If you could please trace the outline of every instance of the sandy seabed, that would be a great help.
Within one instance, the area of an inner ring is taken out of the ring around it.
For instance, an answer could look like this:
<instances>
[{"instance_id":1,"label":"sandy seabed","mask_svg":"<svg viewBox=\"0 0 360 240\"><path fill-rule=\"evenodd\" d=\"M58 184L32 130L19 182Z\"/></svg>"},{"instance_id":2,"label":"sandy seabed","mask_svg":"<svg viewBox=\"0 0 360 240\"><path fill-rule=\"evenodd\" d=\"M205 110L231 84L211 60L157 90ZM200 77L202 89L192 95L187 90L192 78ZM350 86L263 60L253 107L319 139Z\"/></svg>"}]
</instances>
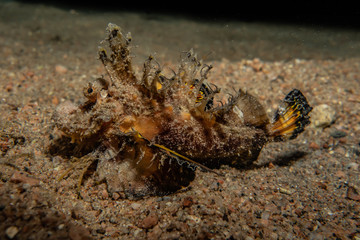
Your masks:
<instances>
[{"instance_id":1,"label":"sandy seabed","mask_svg":"<svg viewBox=\"0 0 360 240\"><path fill-rule=\"evenodd\" d=\"M256 23L216 21L208 22L185 18L173 18L169 16L123 12L87 12L41 5L29 5L12 1L0 3L0 154L0 239L274 239L360 239L360 185L359 170L360 158L360 31L348 29L334 29L318 26L282 25ZM283 96L293 88L301 89L314 109L312 113L312 124L297 139L284 143L271 143L264 148L254 168L241 170L224 167L218 170L223 176L197 170L196 177L187 190L162 197L158 196L137 200L121 199L119 195L108 193L105 184L97 184L93 176L96 172L90 173L85 179L78 198L76 190L76 173L58 181L59 176L72 164L64 157L48 155L47 147L56 134L51 117L57 105L67 100L79 103L84 100L82 90L86 83L106 73L97 57L97 47L105 35L105 28L110 21L132 33L135 70L140 75L143 60L151 53L163 66L176 66L181 53L192 48L208 63L214 65L209 81L224 89L241 88L250 92L259 98L271 117Z\"/></svg>"}]
</instances>

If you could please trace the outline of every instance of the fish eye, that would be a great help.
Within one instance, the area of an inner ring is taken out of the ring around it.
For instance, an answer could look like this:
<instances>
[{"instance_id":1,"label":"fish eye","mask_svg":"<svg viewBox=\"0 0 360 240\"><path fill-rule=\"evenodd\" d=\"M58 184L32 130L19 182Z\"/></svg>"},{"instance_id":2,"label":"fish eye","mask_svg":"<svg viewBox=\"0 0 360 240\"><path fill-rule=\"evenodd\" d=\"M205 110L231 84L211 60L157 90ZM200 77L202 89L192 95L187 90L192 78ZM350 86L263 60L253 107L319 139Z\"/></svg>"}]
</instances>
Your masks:
<instances>
[{"instance_id":1,"label":"fish eye","mask_svg":"<svg viewBox=\"0 0 360 240\"><path fill-rule=\"evenodd\" d=\"M95 100L97 95L97 91L98 91L96 86L95 86L91 83L89 83L87 87L84 88L83 92L84 96L90 100Z\"/></svg>"}]
</instances>

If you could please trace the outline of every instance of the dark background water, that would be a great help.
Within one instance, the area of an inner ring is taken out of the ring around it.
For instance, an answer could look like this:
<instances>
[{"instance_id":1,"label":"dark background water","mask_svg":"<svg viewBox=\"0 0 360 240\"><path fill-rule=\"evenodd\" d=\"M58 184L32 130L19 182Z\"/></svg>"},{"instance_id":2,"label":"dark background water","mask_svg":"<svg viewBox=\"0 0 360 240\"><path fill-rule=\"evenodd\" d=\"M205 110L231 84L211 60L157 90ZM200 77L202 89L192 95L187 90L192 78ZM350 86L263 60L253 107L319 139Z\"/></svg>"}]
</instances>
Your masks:
<instances>
[{"instance_id":1,"label":"dark background water","mask_svg":"<svg viewBox=\"0 0 360 240\"><path fill-rule=\"evenodd\" d=\"M266 2L262 1L258 2L244 1L217 1L213 2L197 1L184 1L178 2L152 1L148 2L142 1L124 1L114 0L92 1L60 0L17 0L20 2L27 3L44 4L63 8L74 9L85 11L126 11L154 15L158 14L179 17L184 17L204 21L225 21L232 20L250 22L258 22L305 25L318 25L330 27L347 28L360 28L360 10L356 5L354 1L331 2L315 1L290 1L287 3Z\"/></svg>"},{"instance_id":2,"label":"dark background water","mask_svg":"<svg viewBox=\"0 0 360 240\"><path fill-rule=\"evenodd\" d=\"M313 3L294 2L282 5L273 3L251 2L181 2L168 2L108 1L72 1L68 0L6 1L0 1L0 16L3 38L10 44L15 41L29 45L28 42L36 43L41 42L50 46L56 52L64 51L70 54L89 54L96 53L96 47L103 38L107 23L112 22L131 32L136 46L134 51L140 62L150 54L155 54L158 59L165 60L177 60L180 52L188 50L192 48L207 60L220 60L224 58L232 61L257 58L270 61L278 60L305 59L339 59L360 57L360 10L351 4L344 2L340 5L328 3L318 6ZM20 28L22 34L16 33L14 28ZM9 34L10 29L14 35Z\"/></svg>"}]
</instances>

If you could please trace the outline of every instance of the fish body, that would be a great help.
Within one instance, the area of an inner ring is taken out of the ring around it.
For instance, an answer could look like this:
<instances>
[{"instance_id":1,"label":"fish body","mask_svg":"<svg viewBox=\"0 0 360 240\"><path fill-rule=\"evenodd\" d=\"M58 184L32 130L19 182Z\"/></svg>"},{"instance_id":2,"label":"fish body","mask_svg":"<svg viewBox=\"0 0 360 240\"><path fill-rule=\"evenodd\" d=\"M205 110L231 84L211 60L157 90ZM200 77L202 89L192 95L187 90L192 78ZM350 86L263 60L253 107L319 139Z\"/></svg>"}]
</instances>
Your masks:
<instances>
[{"instance_id":1,"label":"fish body","mask_svg":"<svg viewBox=\"0 0 360 240\"><path fill-rule=\"evenodd\" d=\"M99 56L108 74L107 78L99 78L85 86L84 94L87 100L80 106L67 102L58 107L53 118L57 127L74 146L70 154L77 155L80 159L85 156L96 159L98 176L107 182L110 192L120 192L126 197L139 197L154 194L161 195L173 192L189 185L195 177L195 167L207 170L218 168L222 165L228 165L238 168L251 165L257 158L263 146L269 141L282 141L296 137L309 123L309 113L311 109L302 93L298 90L291 91L285 98L273 120L269 119L264 108L256 98L250 94L240 90L231 95L226 103L216 103L214 98L221 90L207 82L207 76L212 67L199 61L193 51L185 53L177 70L170 76L165 76L160 66L153 57L149 57L144 64L142 78L136 77L132 68L130 53L131 36L122 34L120 28L113 24L109 24L107 30L108 34L105 40L108 46L99 48Z\"/></svg>"}]
</instances>

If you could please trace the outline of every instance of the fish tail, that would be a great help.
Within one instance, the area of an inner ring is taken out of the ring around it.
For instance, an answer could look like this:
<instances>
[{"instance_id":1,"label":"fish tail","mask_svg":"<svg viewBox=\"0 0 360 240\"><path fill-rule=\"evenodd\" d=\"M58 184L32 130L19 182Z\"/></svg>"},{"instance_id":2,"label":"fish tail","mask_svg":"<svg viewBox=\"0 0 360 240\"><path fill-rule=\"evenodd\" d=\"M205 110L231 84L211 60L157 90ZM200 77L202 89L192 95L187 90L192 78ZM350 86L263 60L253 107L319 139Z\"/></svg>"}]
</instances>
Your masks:
<instances>
[{"instance_id":1,"label":"fish tail","mask_svg":"<svg viewBox=\"0 0 360 240\"><path fill-rule=\"evenodd\" d=\"M289 93L288 93L280 106L276 112L270 128L270 136L273 137L274 141L284 141L288 139L295 139L300 133L304 131L306 126L310 123L310 118L309 113L311 112L312 108L308 103L304 95L298 89L294 89Z\"/></svg>"}]
</instances>

